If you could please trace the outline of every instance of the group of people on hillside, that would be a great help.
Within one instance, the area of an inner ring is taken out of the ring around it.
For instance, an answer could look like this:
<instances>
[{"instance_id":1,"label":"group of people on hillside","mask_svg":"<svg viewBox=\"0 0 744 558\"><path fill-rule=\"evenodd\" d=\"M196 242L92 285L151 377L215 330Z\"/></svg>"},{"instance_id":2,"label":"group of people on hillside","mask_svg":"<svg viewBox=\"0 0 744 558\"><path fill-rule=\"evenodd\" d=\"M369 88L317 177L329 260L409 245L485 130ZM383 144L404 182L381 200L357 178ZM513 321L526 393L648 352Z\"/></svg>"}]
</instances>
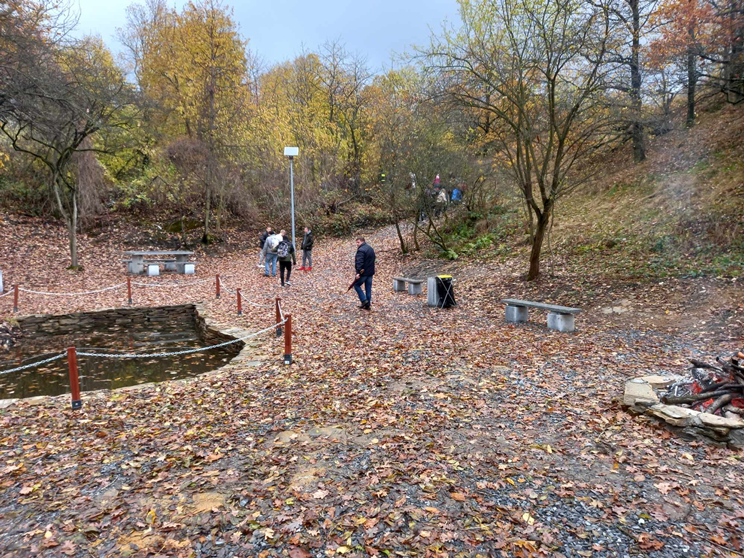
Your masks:
<instances>
[{"instance_id":1,"label":"group of people on hillside","mask_svg":"<svg viewBox=\"0 0 744 558\"><path fill-rule=\"evenodd\" d=\"M425 197L422 201L432 210L434 218L446 211L447 207L451 204L456 205L462 202L462 184L458 183L453 176L449 177L452 184L451 188L446 187L441 184L440 176L437 174L432 185L424 190ZM422 207L420 213L420 220L426 219L426 208Z\"/></svg>"},{"instance_id":2,"label":"group of people on hillside","mask_svg":"<svg viewBox=\"0 0 744 558\"><path fill-rule=\"evenodd\" d=\"M259 238L260 248L258 267L264 269L264 276L276 277L276 264L279 263L281 287L287 287L291 285L290 279L293 265L296 265L295 248L283 229L276 234L270 225ZM356 238L357 250L355 257L355 279L352 284L361 302L360 309L371 310L372 282L375 271L376 256L373 248L367 244L362 236ZM312 253L314 242L313 234L310 227L305 227L301 248L303 253L301 270L312 271Z\"/></svg>"},{"instance_id":3,"label":"group of people on hillside","mask_svg":"<svg viewBox=\"0 0 744 558\"><path fill-rule=\"evenodd\" d=\"M270 225L266 229L259 239L260 249L258 267L264 269L264 276L276 277L277 261L279 264L281 287L291 286L290 279L293 265L296 265L295 247L288 237L284 228L276 234ZM314 242L312 231L309 227L305 227L301 248L303 252L302 266L298 270L312 271L312 250Z\"/></svg>"}]
</instances>

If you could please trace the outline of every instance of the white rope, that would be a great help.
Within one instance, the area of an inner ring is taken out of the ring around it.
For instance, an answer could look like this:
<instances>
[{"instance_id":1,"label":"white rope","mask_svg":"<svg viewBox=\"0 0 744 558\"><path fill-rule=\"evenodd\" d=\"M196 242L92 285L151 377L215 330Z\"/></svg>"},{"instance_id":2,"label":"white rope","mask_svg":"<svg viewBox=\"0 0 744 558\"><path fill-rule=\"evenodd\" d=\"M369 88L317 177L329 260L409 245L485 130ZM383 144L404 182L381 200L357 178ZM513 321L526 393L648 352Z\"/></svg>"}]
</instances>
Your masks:
<instances>
[{"instance_id":1,"label":"white rope","mask_svg":"<svg viewBox=\"0 0 744 558\"><path fill-rule=\"evenodd\" d=\"M265 305L267 304L259 304L246 299L242 293L241 291L238 291L240 297L241 297L242 301L246 303L255 307L264 308L270 308L274 306L271 304Z\"/></svg>"},{"instance_id":2,"label":"white rope","mask_svg":"<svg viewBox=\"0 0 744 558\"><path fill-rule=\"evenodd\" d=\"M66 353L62 353L60 354L45 360L39 361L26 365L10 369L0 371L0 375L8 374L11 373L38 366L49 363L62 358L66 356Z\"/></svg>"},{"instance_id":3,"label":"white rope","mask_svg":"<svg viewBox=\"0 0 744 558\"><path fill-rule=\"evenodd\" d=\"M232 295L237 293L235 292L240 292L240 296L243 302L244 302L255 307L264 308L270 308L274 305L268 304L270 305L259 304L246 299L242 292L238 291L233 291L226 286L220 276L219 281L222 288L224 288L227 293Z\"/></svg>"},{"instance_id":4,"label":"white rope","mask_svg":"<svg viewBox=\"0 0 744 558\"><path fill-rule=\"evenodd\" d=\"M204 283L213 279L209 278L204 280L192 281L184 283L156 283L151 284L149 283L133 282L130 284L144 287L187 287Z\"/></svg>"},{"instance_id":5,"label":"white rope","mask_svg":"<svg viewBox=\"0 0 744 558\"><path fill-rule=\"evenodd\" d=\"M78 352L78 356L83 356L109 358L144 358L163 357L176 356L195 353L209 350L225 346L252 338L277 328L286 323L286 319L278 323L266 328L243 337L218 344L206 347L163 353L152 353L148 354L136 353L124 353L116 354L98 353Z\"/></svg>"},{"instance_id":6,"label":"white rope","mask_svg":"<svg viewBox=\"0 0 744 558\"><path fill-rule=\"evenodd\" d=\"M36 291L19 287L19 291L40 295L55 296L76 296L94 294L112 290L120 288L126 285L126 282L112 286L97 290L83 292L67 293L46 292L42 291Z\"/></svg>"},{"instance_id":7,"label":"white rope","mask_svg":"<svg viewBox=\"0 0 744 558\"><path fill-rule=\"evenodd\" d=\"M11 290L1 294L0 293L0 298L11 294L15 291Z\"/></svg>"},{"instance_id":8,"label":"white rope","mask_svg":"<svg viewBox=\"0 0 744 558\"><path fill-rule=\"evenodd\" d=\"M218 279L221 286L223 288L229 293L227 294L235 294L236 291L233 291L228 288L224 283L222 280L221 276L219 279Z\"/></svg>"},{"instance_id":9,"label":"white rope","mask_svg":"<svg viewBox=\"0 0 744 558\"><path fill-rule=\"evenodd\" d=\"M277 303L280 315L280 318L284 321L286 321L285 316L284 318L283 310L282 306L281 301L277 301L279 302Z\"/></svg>"}]
</instances>

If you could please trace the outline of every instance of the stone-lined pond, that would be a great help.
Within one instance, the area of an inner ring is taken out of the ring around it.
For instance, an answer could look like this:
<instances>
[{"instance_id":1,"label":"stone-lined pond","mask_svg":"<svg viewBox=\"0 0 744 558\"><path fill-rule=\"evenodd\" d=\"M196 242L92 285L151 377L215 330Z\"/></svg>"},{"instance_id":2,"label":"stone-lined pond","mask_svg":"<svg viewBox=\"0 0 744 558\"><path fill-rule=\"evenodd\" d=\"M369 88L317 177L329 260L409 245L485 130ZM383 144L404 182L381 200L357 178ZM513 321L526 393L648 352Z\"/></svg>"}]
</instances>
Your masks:
<instances>
[{"instance_id":1,"label":"stone-lined pond","mask_svg":"<svg viewBox=\"0 0 744 558\"><path fill-rule=\"evenodd\" d=\"M71 314L62 316L34 316L18 318L24 336L6 353L0 353L0 371L47 358L74 345L79 351L102 353L140 353L149 354L201 347L219 343L230 338L208 329L198 315L193 305L150 308L125 308L92 313ZM116 359L97 357L78 357L81 391L119 388L138 384L190 377L222 367L241 351L244 343L238 342L221 348L179 356L129 359ZM68 367L66 357L51 363L8 374L0 374L0 399L25 398L43 395L58 395L69 393Z\"/></svg>"}]
</instances>

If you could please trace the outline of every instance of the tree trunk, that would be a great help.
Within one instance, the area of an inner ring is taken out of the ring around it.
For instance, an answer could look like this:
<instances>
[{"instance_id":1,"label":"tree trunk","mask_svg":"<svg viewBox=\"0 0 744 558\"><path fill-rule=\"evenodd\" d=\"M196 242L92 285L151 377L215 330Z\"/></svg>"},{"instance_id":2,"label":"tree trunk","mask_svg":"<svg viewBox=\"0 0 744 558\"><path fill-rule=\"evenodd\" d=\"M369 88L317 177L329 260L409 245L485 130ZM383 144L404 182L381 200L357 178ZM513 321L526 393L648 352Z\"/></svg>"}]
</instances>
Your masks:
<instances>
[{"instance_id":1,"label":"tree trunk","mask_svg":"<svg viewBox=\"0 0 744 558\"><path fill-rule=\"evenodd\" d=\"M530 266L527 278L528 281L532 281L538 277L540 273L540 259L542 247L548 225L550 221L550 209L545 209L537 218L535 231L533 239L530 260Z\"/></svg>"},{"instance_id":2,"label":"tree trunk","mask_svg":"<svg viewBox=\"0 0 744 558\"><path fill-rule=\"evenodd\" d=\"M70 247L71 261L71 267L77 269L79 266L78 262L77 243L76 235L78 216L77 191L74 191L72 195L72 208L71 217L68 221L68 231Z\"/></svg>"},{"instance_id":3,"label":"tree trunk","mask_svg":"<svg viewBox=\"0 0 744 558\"><path fill-rule=\"evenodd\" d=\"M400 227L399 221L396 217L395 223L396 231L398 235L399 241L401 246L401 250L403 254L407 254L408 252Z\"/></svg>"},{"instance_id":4,"label":"tree trunk","mask_svg":"<svg viewBox=\"0 0 744 558\"><path fill-rule=\"evenodd\" d=\"M642 98L641 94L642 78L639 58L640 48L640 33L641 29L640 19L639 0L630 0L629 4L632 10L633 31L630 70L631 72L631 106L633 122L632 123L632 137L634 157L634 162L640 162L645 160L646 156L644 126L642 120Z\"/></svg>"},{"instance_id":5,"label":"tree trunk","mask_svg":"<svg viewBox=\"0 0 744 558\"><path fill-rule=\"evenodd\" d=\"M209 228L211 205L211 192L209 186L207 186L206 191L205 209L204 222L204 233L202 241L203 244L209 244Z\"/></svg>"},{"instance_id":6,"label":"tree trunk","mask_svg":"<svg viewBox=\"0 0 744 558\"><path fill-rule=\"evenodd\" d=\"M688 50L687 59L688 86L687 89L687 111L686 126L691 128L694 124L695 118L695 99L697 75L696 66L696 56L691 46Z\"/></svg>"},{"instance_id":7,"label":"tree trunk","mask_svg":"<svg viewBox=\"0 0 744 558\"><path fill-rule=\"evenodd\" d=\"M181 225L182 243L184 248L188 248L188 239L186 231L185 220L185 215L181 215Z\"/></svg>"},{"instance_id":8,"label":"tree trunk","mask_svg":"<svg viewBox=\"0 0 744 558\"><path fill-rule=\"evenodd\" d=\"M77 203L77 190L72 190L72 201L70 211L66 209L62 199L65 192L65 186L60 184L59 173L54 171L52 179L52 188L61 214L64 219L68 229L68 233L71 261L70 267L74 268L78 267L77 247L76 236L78 212Z\"/></svg>"}]
</instances>

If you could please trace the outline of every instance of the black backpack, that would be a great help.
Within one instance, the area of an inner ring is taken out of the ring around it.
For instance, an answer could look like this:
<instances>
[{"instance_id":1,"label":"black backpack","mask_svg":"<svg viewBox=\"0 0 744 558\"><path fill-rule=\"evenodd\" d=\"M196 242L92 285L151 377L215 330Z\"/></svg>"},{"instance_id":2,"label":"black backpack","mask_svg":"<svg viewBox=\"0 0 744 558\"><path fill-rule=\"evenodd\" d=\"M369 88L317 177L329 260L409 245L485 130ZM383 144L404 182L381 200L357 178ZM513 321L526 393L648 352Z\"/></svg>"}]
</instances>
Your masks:
<instances>
[{"instance_id":1,"label":"black backpack","mask_svg":"<svg viewBox=\"0 0 744 558\"><path fill-rule=\"evenodd\" d=\"M286 241L282 240L278 245L277 250L277 254L279 258L286 258L289 253L289 243Z\"/></svg>"}]
</instances>

